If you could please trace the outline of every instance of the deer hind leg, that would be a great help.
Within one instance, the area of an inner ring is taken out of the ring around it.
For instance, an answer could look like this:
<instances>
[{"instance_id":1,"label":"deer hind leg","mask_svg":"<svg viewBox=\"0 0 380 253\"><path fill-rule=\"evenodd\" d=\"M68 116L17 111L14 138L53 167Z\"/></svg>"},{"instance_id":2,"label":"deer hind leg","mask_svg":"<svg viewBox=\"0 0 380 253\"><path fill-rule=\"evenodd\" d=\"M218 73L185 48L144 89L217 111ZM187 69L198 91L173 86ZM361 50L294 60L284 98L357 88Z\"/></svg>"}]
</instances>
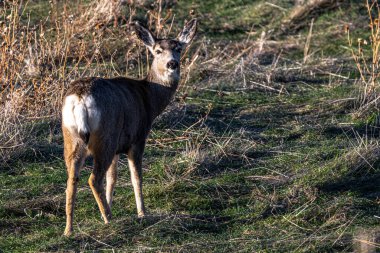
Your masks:
<instances>
[{"instance_id":1,"label":"deer hind leg","mask_svg":"<svg viewBox=\"0 0 380 253\"><path fill-rule=\"evenodd\" d=\"M76 198L77 186L79 179L80 170L83 165L86 156L86 152L84 144L81 140L76 138L71 135L67 129L63 129L64 141L64 156L68 175L66 193L66 227L64 233L65 236L70 236L73 230L73 221L75 200Z\"/></svg>"},{"instance_id":2,"label":"deer hind leg","mask_svg":"<svg viewBox=\"0 0 380 253\"><path fill-rule=\"evenodd\" d=\"M133 145L128 152L128 161L131 177L131 179L134 191L138 217L144 217L145 215L145 209L142 190L142 158L145 145L145 143L142 143L137 145Z\"/></svg>"},{"instance_id":3,"label":"deer hind leg","mask_svg":"<svg viewBox=\"0 0 380 253\"><path fill-rule=\"evenodd\" d=\"M113 198L114 188L116 184L117 178L117 164L119 159L119 155L115 155L113 160L110 166L107 171L106 176L106 196L107 202L111 210L112 202Z\"/></svg>"},{"instance_id":4,"label":"deer hind leg","mask_svg":"<svg viewBox=\"0 0 380 253\"><path fill-rule=\"evenodd\" d=\"M106 196L104 190L104 178L108 168L109 168L112 163L113 155L110 155L105 152L97 152L94 154L94 168L92 172L88 181L89 184L94 196L97 203L103 219L106 224L108 223L111 218L111 211L109 206L107 202Z\"/></svg>"}]
</instances>

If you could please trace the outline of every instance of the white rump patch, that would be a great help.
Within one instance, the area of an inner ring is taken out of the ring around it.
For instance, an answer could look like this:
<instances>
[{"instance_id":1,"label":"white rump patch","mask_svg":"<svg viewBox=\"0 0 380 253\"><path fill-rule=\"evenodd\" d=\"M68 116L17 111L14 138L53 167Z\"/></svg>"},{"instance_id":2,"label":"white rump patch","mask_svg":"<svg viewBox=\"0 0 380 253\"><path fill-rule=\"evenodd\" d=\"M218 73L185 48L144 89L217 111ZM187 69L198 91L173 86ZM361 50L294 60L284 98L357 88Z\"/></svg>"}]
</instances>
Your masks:
<instances>
[{"instance_id":1,"label":"white rump patch","mask_svg":"<svg viewBox=\"0 0 380 253\"><path fill-rule=\"evenodd\" d=\"M62 110L62 122L65 127L69 129L76 129L77 131L77 126L74 115L74 109L75 105L79 103L79 98L75 95L70 95L65 98L64 103Z\"/></svg>"},{"instance_id":2,"label":"white rump patch","mask_svg":"<svg viewBox=\"0 0 380 253\"><path fill-rule=\"evenodd\" d=\"M62 121L64 126L74 132L79 133L79 132L86 133L97 130L100 120L100 111L96 107L95 101L92 96L86 96L81 99L76 95L71 95L66 97L64 103L62 111Z\"/></svg>"},{"instance_id":3,"label":"white rump patch","mask_svg":"<svg viewBox=\"0 0 380 253\"><path fill-rule=\"evenodd\" d=\"M89 95L91 96L86 96L84 99L84 103L87 109L88 119L88 123L91 131L93 131L97 130L100 122L101 116L101 114L99 110L96 105L96 103L93 97L94 96Z\"/></svg>"},{"instance_id":4,"label":"white rump patch","mask_svg":"<svg viewBox=\"0 0 380 253\"><path fill-rule=\"evenodd\" d=\"M83 102L75 105L74 108L73 112L75 120L77 127L77 132L80 133L90 133L90 129L88 125L88 118L87 109L84 103Z\"/></svg>"}]
</instances>

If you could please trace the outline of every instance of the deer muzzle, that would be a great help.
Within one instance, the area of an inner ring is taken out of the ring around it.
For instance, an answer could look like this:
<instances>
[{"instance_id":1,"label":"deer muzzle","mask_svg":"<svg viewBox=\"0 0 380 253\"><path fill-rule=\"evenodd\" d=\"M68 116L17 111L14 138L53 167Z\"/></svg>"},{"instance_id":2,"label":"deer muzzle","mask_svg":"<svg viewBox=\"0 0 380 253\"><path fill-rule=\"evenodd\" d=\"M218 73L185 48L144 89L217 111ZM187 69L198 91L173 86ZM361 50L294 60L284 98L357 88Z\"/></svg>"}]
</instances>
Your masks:
<instances>
[{"instance_id":1,"label":"deer muzzle","mask_svg":"<svg viewBox=\"0 0 380 253\"><path fill-rule=\"evenodd\" d=\"M177 61L173 60L169 61L167 64L167 68L172 70L176 70L178 68L179 64Z\"/></svg>"}]
</instances>

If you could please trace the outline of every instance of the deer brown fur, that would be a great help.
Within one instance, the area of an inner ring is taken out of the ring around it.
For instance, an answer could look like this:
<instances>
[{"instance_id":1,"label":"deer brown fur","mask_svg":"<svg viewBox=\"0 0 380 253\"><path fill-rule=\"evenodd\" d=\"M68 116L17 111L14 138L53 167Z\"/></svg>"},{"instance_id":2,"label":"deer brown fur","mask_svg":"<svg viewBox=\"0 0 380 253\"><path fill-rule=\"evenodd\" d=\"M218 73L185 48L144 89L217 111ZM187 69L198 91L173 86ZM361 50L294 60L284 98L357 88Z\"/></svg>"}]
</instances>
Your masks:
<instances>
[{"instance_id":1,"label":"deer brown fur","mask_svg":"<svg viewBox=\"0 0 380 253\"><path fill-rule=\"evenodd\" d=\"M145 145L153 121L164 110L171 100L178 86L180 74L180 50L191 41L196 33L197 21L194 19L186 23L177 40L155 39L151 32L137 23L134 26L138 38L147 46L154 57L149 73L145 79L138 80L121 77L109 79L99 78L84 78L71 83L64 99L62 114L62 126L64 141L64 156L68 174L66 194L66 226L64 234L68 237L72 232L72 227L77 186L81 169L87 156L92 154L94 161L94 167L88 181L104 221L107 224L111 218L111 210L113 190L117 179L117 165L119 154L123 153L127 154L132 183L134 191L138 216L143 218L145 211L142 190L142 158ZM106 192L104 192L104 178L106 178Z\"/></svg>"}]
</instances>

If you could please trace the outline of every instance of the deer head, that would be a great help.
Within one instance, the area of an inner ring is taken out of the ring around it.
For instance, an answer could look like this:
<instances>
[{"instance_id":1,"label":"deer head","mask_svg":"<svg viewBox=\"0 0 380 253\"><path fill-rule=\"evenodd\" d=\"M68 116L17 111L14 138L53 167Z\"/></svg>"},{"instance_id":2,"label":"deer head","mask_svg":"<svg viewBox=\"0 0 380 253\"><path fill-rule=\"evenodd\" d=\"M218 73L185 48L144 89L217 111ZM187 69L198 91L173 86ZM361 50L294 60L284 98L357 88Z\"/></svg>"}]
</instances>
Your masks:
<instances>
[{"instance_id":1,"label":"deer head","mask_svg":"<svg viewBox=\"0 0 380 253\"><path fill-rule=\"evenodd\" d=\"M159 39L155 38L153 34L147 29L141 25L137 21L134 25L137 37L142 41L152 54L154 57L151 67L151 75L158 81L166 84L174 82L178 82L180 75L180 57L181 53L186 46L192 41L196 33L197 27L197 19L193 19L186 23L183 29L179 34L176 40L166 39Z\"/></svg>"}]
</instances>

